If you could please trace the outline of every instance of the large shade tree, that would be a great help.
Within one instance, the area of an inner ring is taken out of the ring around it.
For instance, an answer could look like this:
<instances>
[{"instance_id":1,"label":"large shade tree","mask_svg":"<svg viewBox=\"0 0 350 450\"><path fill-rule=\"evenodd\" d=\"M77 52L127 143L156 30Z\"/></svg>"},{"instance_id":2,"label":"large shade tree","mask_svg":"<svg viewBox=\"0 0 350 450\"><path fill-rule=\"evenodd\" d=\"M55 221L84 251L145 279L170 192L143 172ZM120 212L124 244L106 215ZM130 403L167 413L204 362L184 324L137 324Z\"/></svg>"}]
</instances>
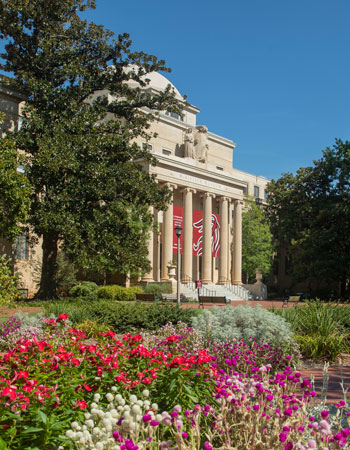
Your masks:
<instances>
[{"instance_id":1,"label":"large shade tree","mask_svg":"<svg viewBox=\"0 0 350 450\"><path fill-rule=\"evenodd\" d=\"M292 275L295 281L325 282L328 286L337 283L342 296L349 295L350 263L350 142L346 142L337 139L333 148L326 148L323 152L323 156L310 167L299 169L295 175L288 173L276 181L272 181L268 186L269 202L266 212L271 222L273 234L280 246L287 248L292 258Z\"/></svg>"},{"instance_id":2,"label":"large shade tree","mask_svg":"<svg viewBox=\"0 0 350 450\"><path fill-rule=\"evenodd\" d=\"M4 136L0 137L0 237L9 239L11 242L21 231L20 223L25 223L30 203L30 186L27 178L23 170L20 170L22 156L19 154L13 141L7 137L4 132ZM5 115L0 113L0 136L1 134L1 125L5 119Z\"/></svg>"},{"instance_id":3,"label":"large shade tree","mask_svg":"<svg viewBox=\"0 0 350 450\"><path fill-rule=\"evenodd\" d=\"M242 270L246 283L255 279L256 271L261 270L265 276L269 274L272 265L274 250L272 242L272 235L270 229L269 223L264 214L263 209L259 208L253 200L246 199L245 209L242 216Z\"/></svg>"},{"instance_id":4,"label":"large shade tree","mask_svg":"<svg viewBox=\"0 0 350 450\"><path fill-rule=\"evenodd\" d=\"M82 20L79 13L87 8L95 8L95 2L87 0L0 0L0 37L6 42L5 51L1 54L3 70L15 74L11 84L27 96L26 106L23 113L23 124L16 137L18 146L27 154L28 176L33 189L33 193L28 221L35 233L43 237L43 258L41 282L38 297L51 298L56 296L57 255L59 244L68 255L84 268L100 271L113 270L124 273L139 269L148 270L147 249L147 233L151 224L150 205L163 210L169 200L167 188L159 186L153 177L143 170L140 161L155 163L146 146L138 146L134 140L141 137L147 140L150 121L154 119L153 111L175 111L181 113L181 108L170 86L163 92L156 94L144 90L148 83L146 75L154 71L168 71L164 62L151 55L131 51L131 42L127 33L114 40L112 33L101 26ZM130 88L129 79L139 84L139 88Z\"/></svg>"}]
</instances>

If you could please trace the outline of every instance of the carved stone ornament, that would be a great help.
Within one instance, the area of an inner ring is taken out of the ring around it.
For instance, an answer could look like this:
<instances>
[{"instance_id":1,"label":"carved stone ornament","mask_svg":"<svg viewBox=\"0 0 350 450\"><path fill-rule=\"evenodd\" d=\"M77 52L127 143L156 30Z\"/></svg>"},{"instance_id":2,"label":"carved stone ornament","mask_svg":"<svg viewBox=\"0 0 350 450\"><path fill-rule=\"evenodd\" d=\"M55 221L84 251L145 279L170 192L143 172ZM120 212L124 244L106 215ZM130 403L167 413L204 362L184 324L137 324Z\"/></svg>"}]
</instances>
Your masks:
<instances>
[{"instance_id":1,"label":"carved stone ornament","mask_svg":"<svg viewBox=\"0 0 350 450\"><path fill-rule=\"evenodd\" d=\"M208 154L209 146L207 132L208 134L208 130L206 126L201 126L201 125L194 128L188 128L185 133L184 140L184 157L191 158L196 160L200 162L206 162Z\"/></svg>"}]
</instances>

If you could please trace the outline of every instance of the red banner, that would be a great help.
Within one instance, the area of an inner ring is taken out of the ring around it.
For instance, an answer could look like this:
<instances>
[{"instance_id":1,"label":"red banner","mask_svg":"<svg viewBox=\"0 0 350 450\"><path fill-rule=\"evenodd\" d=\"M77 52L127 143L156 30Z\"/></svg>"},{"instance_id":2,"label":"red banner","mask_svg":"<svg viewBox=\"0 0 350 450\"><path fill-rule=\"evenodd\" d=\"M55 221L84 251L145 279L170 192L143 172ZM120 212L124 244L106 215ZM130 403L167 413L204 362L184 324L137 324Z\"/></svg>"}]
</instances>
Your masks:
<instances>
[{"instance_id":1,"label":"red banner","mask_svg":"<svg viewBox=\"0 0 350 450\"><path fill-rule=\"evenodd\" d=\"M193 210L193 256L202 255L203 235L203 212L200 210ZM211 238L212 252L212 257L219 257L220 251L220 215L218 214L212 213L212 234ZM173 253L177 255L177 237L175 231L175 226L180 225L183 229L183 207L173 205ZM180 252L182 255L183 245L183 231L180 238Z\"/></svg>"},{"instance_id":2,"label":"red banner","mask_svg":"<svg viewBox=\"0 0 350 450\"><path fill-rule=\"evenodd\" d=\"M180 225L183 229L183 207L174 205L173 208L173 253L177 254L177 237L175 231L175 226ZM183 244L183 230L180 237L180 254L182 254Z\"/></svg>"},{"instance_id":3,"label":"red banner","mask_svg":"<svg viewBox=\"0 0 350 450\"><path fill-rule=\"evenodd\" d=\"M202 255L203 237L203 212L200 210L193 210L193 255L198 256ZM212 257L219 257L220 249L220 218L219 214L212 213L212 234L211 238L212 252Z\"/></svg>"}]
</instances>

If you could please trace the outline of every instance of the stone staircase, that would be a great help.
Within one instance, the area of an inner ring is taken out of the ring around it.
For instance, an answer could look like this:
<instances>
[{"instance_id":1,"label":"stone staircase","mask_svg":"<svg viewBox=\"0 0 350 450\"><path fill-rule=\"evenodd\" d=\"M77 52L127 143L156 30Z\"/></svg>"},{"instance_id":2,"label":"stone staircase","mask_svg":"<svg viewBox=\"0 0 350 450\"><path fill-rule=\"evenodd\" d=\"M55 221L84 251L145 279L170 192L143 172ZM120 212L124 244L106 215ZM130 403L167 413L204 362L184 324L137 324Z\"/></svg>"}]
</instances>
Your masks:
<instances>
[{"instance_id":1,"label":"stone staircase","mask_svg":"<svg viewBox=\"0 0 350 450\"><path fill-rule=\"evenodd\" d=\"M200 295L207 296L224 296L228 299L232 301L247 300L252 298L251 292L242 286L232 285L223 285L209 284L203 286L200 291ZM198 299L197 290L194 283L186 283L181 285L182 290L181 291L185 296L194 299Z\"/></svg>"}]
</instances>

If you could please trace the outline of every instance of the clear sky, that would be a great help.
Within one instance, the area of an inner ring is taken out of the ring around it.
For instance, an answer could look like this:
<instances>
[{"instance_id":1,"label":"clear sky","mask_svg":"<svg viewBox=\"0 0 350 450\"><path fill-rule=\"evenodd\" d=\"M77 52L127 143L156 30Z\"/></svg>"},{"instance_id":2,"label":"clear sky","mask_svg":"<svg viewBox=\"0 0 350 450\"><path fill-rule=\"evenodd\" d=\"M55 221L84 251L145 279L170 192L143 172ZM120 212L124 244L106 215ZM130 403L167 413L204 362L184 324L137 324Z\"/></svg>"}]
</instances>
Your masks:
<instances>
[{"instance_id":1,"label":"clear sky","mask_svg":"<svg viewBox=\"0 0 350 450\"><path fill-rule=\"evenodd\" d=\"M135 50L142 50L164 59L173 72L167 76L182 94L187 94L189 102L200 108L198 123L207 125L210 131L230 139L237 143L234 153L234 167L255 174L277 179L284 172L294 172L300 167L311 165L313 160L321 157L322 149L333 145L335 136L344 140L350 140L350 32L349 28L350 0L210 0L178 0L174 2L154 0L97 0L97 9L86 15L91 21L102 24L116 33L129 32Z\"/></svg>"},{"instance_id":2,"label":"clear sky","mask_svg":"<svg viewBox=\"0 0 350 450\"><path fill-rule=\"evenodd\" d=\"M350 32L349 28L350 0L189 0L166 1L152 0L97 0L97 9L83 15L90 20L103 25L116 33L128 32L133 42L133 49L147 52L165 60L173 72L166 75L182 94L187 94L189 102L200 108L198 123L207 125L210 131L233 140L237 144L234 154L234 167L254 174L276 179L284 172L295 172L298 168L307 166L320 157L324 148L333 145L335 137L350 141Z\"/></svg>"}]
</instances>

